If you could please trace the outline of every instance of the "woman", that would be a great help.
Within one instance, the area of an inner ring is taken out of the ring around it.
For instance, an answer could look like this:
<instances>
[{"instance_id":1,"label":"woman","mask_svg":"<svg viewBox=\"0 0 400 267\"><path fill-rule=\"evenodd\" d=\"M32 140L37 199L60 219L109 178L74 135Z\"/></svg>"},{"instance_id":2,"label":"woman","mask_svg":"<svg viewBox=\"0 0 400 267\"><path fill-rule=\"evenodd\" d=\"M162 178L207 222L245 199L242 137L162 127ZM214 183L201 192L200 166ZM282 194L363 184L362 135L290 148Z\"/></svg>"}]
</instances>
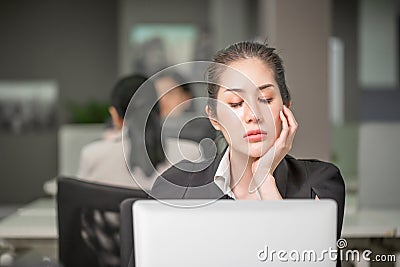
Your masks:
<instances>
[{"instance_id":1,"label":"woman","mask_svg":"<svg viewBox=\"0 0 400 267\"><path fill-rule=\"evenodd\" d=\"M344 208L345 191L343 179L338 169L332 164L316 160L299 160L287 155L291 148L298 125L290 109L291 98L286 85L282 61L273 49L264 44L249 42L241 42L232 45L218 52L208 70L208 78L210 82L208 86L209 101L206 110L215 129L221 132L228 145L224 152L208 162L198 163L182 162L166 171L156 180L151 193L154 198L214 198L255 199L270 200L290 198L334 199L338 205L338 239L341 231Z\"/></svg>"}]
</instances>

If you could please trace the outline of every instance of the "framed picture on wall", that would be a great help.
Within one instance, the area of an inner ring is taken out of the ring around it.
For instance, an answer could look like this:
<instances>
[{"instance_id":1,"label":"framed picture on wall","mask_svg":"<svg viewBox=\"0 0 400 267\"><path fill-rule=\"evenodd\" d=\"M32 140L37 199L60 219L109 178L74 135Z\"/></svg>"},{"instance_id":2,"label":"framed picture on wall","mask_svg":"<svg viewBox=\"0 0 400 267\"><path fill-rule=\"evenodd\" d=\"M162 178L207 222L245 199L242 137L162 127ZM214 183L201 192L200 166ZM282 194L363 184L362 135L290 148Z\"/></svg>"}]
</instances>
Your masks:
<instances>
[{"instance_id":1,"label":"framed picture on wall","mask_svg":"<svg viewBox=\"0 0 400 267\"><path fill-rule=\"evenodd\" d=\"M0 81L0 132L4 133L23 134L42 131L53 130L57 128L57 119L58 87L56 82L50 81Z\"/></svg>"},{"instance_id":2,"label":"framed picture on wall","mask_svg":"<svg viewBox=\"0 0 400 267\"><path fill-rule=\"evenodd\" d=\"M138 72L151 76L162 69L175 64L196 60L207 60L206 57L209 53L211 43L209 39L209 36L205 30L201 29L194 25L190 24L165 24L148 23L144 24L136 24L132 29L129 37L130 45L133 50L132 66L132 70Z\"/></svg>"}]
</instances>

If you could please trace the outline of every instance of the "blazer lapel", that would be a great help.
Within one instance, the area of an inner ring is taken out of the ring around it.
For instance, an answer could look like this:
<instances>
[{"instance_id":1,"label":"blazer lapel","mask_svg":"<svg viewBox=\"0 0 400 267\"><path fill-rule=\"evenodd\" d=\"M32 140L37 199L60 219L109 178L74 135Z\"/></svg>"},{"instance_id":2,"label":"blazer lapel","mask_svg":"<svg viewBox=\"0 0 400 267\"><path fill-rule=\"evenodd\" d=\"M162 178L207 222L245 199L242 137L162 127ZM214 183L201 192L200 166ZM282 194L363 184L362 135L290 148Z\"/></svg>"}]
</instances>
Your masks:
<instances>
[{"instance_id":1,"label":"blazer lapel","mask_svg":"<svg viewBox=\"0 0 400 267\"><path fill-rule=\"evenodd\" d=\"M215 184L214 179L215 174L221 160L223 156L224 152L217 155L212 162L203 162L202 171L196 172L192 172L191 178L189 184L183 197L189 199L219 199L225 195L220 188Z\"/></svg>"},{"instance_id":2,"label":"blazer lapel","mask_svg":"<svg viewBox=\"0 0 400 267\"><path fill-rule=\"evenodd\" d=\"M282 197L282 198L286 198L286 190L288 178L288 166L286 158L286 156L279 164L273 174L279 191Z\"/></svg>"}]
</instances>

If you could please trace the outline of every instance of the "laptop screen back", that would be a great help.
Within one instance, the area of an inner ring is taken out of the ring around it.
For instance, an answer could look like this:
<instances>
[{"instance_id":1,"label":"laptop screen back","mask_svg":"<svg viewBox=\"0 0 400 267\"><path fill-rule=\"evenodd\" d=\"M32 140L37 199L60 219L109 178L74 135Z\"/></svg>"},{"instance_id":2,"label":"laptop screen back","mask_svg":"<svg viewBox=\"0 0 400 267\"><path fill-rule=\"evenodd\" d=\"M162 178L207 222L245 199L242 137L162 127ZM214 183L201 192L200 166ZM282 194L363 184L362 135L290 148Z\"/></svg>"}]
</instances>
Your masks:
<instances>
[{"instance_id":1,"label":"laptop screen back","mask_svg":"<svg viewBox=\"0 0 400 267\"><path fill-rule=\"evenodd\" d=\"M171 266L177 267L196 266L278 266L282 265L307 266L314 265L337 266L331 251L336 249L336 202L329 200L244 201L221 200L201 207L183 208L175 207L161 203L155 200L136 201L133 206L135 254L136 267ZM190 206L194 200L177 200L168 202L178 206Z\"/></svg>"}]
</instances>

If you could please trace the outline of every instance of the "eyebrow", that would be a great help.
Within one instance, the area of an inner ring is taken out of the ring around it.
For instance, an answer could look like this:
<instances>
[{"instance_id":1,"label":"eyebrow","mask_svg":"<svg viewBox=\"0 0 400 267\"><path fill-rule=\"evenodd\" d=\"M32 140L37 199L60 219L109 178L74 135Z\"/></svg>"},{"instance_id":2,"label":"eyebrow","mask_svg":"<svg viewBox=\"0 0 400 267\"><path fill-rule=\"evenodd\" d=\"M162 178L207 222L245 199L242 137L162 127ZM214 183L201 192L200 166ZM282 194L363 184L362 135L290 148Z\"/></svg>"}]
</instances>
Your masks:
<instances>
[{"instance_id":1,"label":"eyebrow","mask_svg":"<svg viewBox=\"0 0 400 267\"><path fill-rule=\"evenodd\" d=\"M272 88L270 88L275 86L272 84L265 84L258 87L258 89L262 91L263 90L268 89L272 90ZM229 91L241 92L245 91L244 89L240 88L226 88L224 92Z\"/></svg>"},{"instance_id":2,"label":"eyebrow","mask_svg":"<svg viewBox=\"0 0 400 267\"><path fill-rule=\"evenodd\" d=\"M260 90L269 89L273 89L270 87L274 87L274 85L272 84L265 84L258 87Z\"/></svg>"}]
</instances>

